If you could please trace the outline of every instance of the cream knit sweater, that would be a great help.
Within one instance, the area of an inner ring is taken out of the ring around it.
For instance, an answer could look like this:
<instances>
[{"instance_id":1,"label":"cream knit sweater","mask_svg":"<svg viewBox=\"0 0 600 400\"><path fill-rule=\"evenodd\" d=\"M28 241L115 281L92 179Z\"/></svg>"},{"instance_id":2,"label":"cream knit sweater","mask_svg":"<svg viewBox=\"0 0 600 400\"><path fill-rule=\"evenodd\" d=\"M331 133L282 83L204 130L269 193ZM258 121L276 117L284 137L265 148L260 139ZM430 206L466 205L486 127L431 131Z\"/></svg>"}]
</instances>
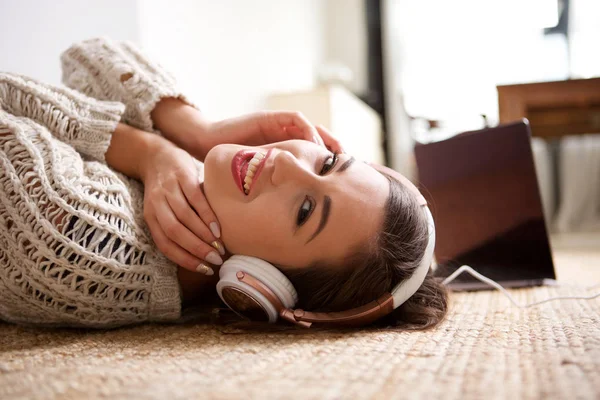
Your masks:
<instances>
[{"instance_id":1,"label":"cream knit sweater","mask_svg":"<svg viewBox=\"0 0 600 400\"><path fill-rule=\"evenodd\" d=\"M53 326L111 327L148 321L174 321L181 317L181 296L176 267L156 249L143 218L143 188L140 183L110 169L104 162L104 156L117 123L121 121L148 131L154 130L150 113L161 97L174 96L186 100L176 88L174 79L130 44L113 42L106 39L93 39L72 46L62 56L63 82L72 89L47 85L23 76L0 72L0 319L16 323Z\"/></svg>"}]
</instances>

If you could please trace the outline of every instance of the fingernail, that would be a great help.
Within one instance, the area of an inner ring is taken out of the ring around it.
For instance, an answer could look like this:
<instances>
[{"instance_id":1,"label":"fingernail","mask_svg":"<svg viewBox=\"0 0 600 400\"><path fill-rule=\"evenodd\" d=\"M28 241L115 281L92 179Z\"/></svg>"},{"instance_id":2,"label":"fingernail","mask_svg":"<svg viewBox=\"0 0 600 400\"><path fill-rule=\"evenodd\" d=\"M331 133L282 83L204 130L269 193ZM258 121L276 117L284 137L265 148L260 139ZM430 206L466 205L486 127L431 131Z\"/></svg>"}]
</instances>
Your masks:
<instances>
[{"instance_id":1,"label":"fingernail","mask_svg":"<svg viewBox=\"0 0 600 400\"><path fill-rule=\"evenodd\" d=\"M225 250L223 245L217 241L213 241L211 244L214 248L218 250L218 251L221 255L225 255Z\"/></svg>"},{"instance_id":2,"label":"fingernail","mask_svg":"<svg viewBox=\"0 0 600 400\"><path fill-rule=\"evenodd\" d=\"M211 231L216 238L220 238L221 234L219 224L215 222L211 222L209 226Z\"/></svg>"},{"instance_id":3,"label":"fingernail","mask_svg":"<svg viewBox=\"0 0 600 400\"><path fill-rule=\"evenodd\" d=\"M208 276L210 276L214 274L214 270L202 263L197 266L196 271L204 274Z\"/></svg>"},{"instance_id":4,"label":"fingernail","mask_svg":"<svg viewBox=\"0 0 600 400\"><path fill-rule=\"evenodd\" d=\"M214 252L210 252L205 258L205 260L212 264L219 265L223 264L223 261L219 254L213 251Z\"/></svg>"}]
</instances>

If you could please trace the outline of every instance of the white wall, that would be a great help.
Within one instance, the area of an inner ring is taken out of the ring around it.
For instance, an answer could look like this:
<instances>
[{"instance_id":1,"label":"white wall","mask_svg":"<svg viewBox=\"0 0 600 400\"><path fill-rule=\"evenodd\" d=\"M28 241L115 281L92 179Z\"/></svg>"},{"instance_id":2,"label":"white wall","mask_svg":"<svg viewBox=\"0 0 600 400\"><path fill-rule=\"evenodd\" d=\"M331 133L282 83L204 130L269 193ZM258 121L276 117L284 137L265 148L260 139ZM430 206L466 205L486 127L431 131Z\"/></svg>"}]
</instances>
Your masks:
<instances>
[{"instance_id":1,"label":"white wall","mask_svg":"<svg viewBox=\"0 0 600 400\"><path fill-rule=\"evenodd\" d=\"M326 61L343 64L353 72L353 79L348 85L348 89L359 94L365 93L368 85L367 40L367 25L365 5L365 0L326 0L326 21L325 25L326 35Z\"/></svg>"},{"instance_id":2,"label":"white wall","mask_svg":"<svg viewBox=\"0 0 600 400\"><path fill-rule=\"evenodd\" d=\"M317 69L322 60L325 46L323 36L324 3L317 0L254 0L250 1L230 0L180 0L176 1L156 0L140 0L139 5L143 46L152 54L157 56L165 67L173 72L201 108L209 115L216 118L231 116L264 108L266 99L270 93L311 88L315 83Z\"/></svg>"},{"instance_id":3,"label":"white wall","mask_svg":"<svg viewBox=\"0 0 600 400\"><path fill-rule=\"evenodd\" d=\"M218 118L264 109L266 97L273 92L288 91L310 88L315 84L318 66L322 63L325 46L323 23L325 16L325 3L318 0L197 0L53 0L0 0L0 70L18 72L52 83L60 83L59 54L74 42L91 37L104 35L120 40L130 40L139 44L178 78L186 92L208 115Z\"/></svg>"},{"instance_id":4,"label":"white wall","mask_svg":"<svg viewBox=\"0 0 600 400\"><path fill-rule=\"evenodd\" d=\"M60 82L60 69L59 54L76 41L96 36L107 35L116 39L139 42L139 29L137 19L137 0L100 0L92 1L70 0L0 0L0 71L8 71L21 73L55 84Z\"/></svg>"}]
</instances>

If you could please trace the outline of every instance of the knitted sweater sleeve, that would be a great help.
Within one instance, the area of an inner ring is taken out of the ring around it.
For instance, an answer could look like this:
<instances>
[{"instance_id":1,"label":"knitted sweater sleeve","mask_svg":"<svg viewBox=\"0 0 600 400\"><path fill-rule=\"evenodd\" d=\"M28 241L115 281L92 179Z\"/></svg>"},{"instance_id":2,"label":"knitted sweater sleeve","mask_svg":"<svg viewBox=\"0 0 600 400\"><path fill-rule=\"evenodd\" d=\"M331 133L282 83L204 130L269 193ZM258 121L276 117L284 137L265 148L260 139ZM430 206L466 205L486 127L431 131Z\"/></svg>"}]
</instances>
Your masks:
<instances>
[{"instance_id":1,"label":"knitted sweater sleeve","mask_svg":"<svg viewBox=\"0 0 600 400\"><path fill-rule=\"evenodd\" d=\"M0 319L19 323L58 326L110 327L149 321L174 321L181 316L181 294L177 276L177 267L155 248L143 217L143 185L114 172L104 163L83 161L80 152L103 157L103 150L124 107L121 103L101 102L70 90L52 87L18 75L0 74Z\"/></svg>"},{"instance_id":2,"label":"knitted sweater sleeve","mask_svg":"<svg viewBox=\"0 0 600 400\"><path fill-rule=\"evenodd\" d=\"M128 42L118 42L105 38L94 38L73 45L61 55L62 73L62 79L64 84L89 96L102 100L118 101L124 103L126 107L123 117L123 122L149 132L155 132L150 114L161 98L170 97L178 98L190 105L194 106L181 92L178 88L174 77L159 65L148 58L134 45Z\"/></svg>"},{"instance_id":3,"label":"knitted sweater sleeve","mask_svg":"<svg viewBox=\"0 0 600 400\"><path fill-rule=\"evenodd\" d=\"M99 101L67 88L52 86L22 75L0 72L0 107L13 115L25 117L47 127L54 136L73 147L79 152L100 161L105 161L105 154L110 144L111 136L119 122L125 106L117 102Z\"/></svg>"}]
</instances>

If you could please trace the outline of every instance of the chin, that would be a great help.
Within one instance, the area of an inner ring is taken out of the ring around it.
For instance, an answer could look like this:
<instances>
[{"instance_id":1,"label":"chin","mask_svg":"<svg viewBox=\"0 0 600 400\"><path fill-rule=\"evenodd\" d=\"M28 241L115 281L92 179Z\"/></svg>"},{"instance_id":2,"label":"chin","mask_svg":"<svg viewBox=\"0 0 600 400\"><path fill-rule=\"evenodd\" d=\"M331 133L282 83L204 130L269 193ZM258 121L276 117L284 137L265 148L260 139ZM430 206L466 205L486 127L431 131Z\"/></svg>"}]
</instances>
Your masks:
<instances>
[{"instance_id":1,"label":"chin","mask_svg":"<svg viewBox=\"0 0 600 400\"><path fill-rule=\"evenodd\" d=\"M223 144L213 147L207 154L204 161L204 183L203 187L205 196L210 206L219 219L219 211L222 206L223 201L231 198L237 189L233 180L231 172L231 159L240 146L229 144Z\"/></svg>"},{"instance_id":2,"label":"chin","mask_svg":"<svg viewBox=\"0 0 600 400\"><path fill-rule=\"evenodd\" d=\"M230 151L227 149L232 145L225 144L221 144L216 146L209 150L205 157L204 161L205 173L205 182L210 179L209 176L215 176L215 174L218 174L218 170L223 168L228 161Z\"/></svg>"},{"instance_id":3,"label":"chin","mask_svg":"<svg viewBox=\"0 0 600 400\"><path fill-rule=\"evenodd\" d=\"M204 160L205 168L209 165L213 163L224 154L224 147L227 147L227 145L220 144L210 149L206 155Z\"/></svg>"},{"instance_id":4,"label":"chin","mask_svg":"<svg viewBox=\"0 0 600 400\"><path fill-rule=\"evenodd\" d=\"M216 185L219 180L219 164L223 162L226 152L219 148L225 145L219 145L212 148L206 155L204 161L204 183L203 187L206 198L212 209L213 202L218 195L215 191L217 189Z\"/></svg>"}]
</instances>

